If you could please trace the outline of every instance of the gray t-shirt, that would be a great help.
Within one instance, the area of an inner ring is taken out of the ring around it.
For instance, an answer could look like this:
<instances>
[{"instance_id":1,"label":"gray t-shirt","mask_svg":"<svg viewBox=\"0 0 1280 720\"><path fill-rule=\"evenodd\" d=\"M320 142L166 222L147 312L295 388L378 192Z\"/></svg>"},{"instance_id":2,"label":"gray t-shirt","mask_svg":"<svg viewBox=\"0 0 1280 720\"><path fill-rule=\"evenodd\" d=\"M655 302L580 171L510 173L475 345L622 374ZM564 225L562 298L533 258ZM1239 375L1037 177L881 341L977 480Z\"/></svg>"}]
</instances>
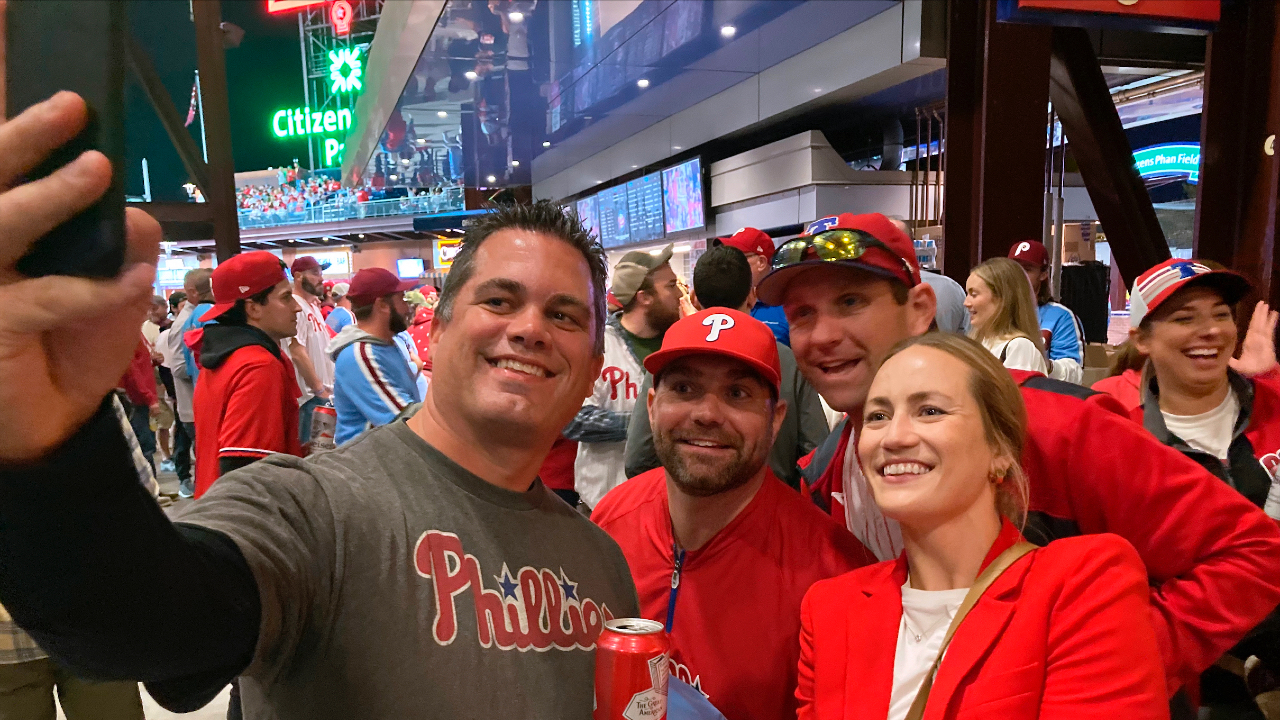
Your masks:
<instances>
[{"instance_id":1,"label":"gray t-shirt","mask_svg":"<svg viewBox=\"0 0 1280 720\"><path fill-rule=\"evenodd\" d=\"M636 592L621 550L604 532L558 499L539 482L523 494L498 488L463 469L397 421L369 432L340 449L305 460L278 454L223 477L177 521L213 528L231 537L245 556L259 586L262 608L261 636L251 665L240 681L246 717L286 720L389 720L479 718L587 718L591 717L595 639L608 617L638 617Z\"/></svg>"}]
</instances>

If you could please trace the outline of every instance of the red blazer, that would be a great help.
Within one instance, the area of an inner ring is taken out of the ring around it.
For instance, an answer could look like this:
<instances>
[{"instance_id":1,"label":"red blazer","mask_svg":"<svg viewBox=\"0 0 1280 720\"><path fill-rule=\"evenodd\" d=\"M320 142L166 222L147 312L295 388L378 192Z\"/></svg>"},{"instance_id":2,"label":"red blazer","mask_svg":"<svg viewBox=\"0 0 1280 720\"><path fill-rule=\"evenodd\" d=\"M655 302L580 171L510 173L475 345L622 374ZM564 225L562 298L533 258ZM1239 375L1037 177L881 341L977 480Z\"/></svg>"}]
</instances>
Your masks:
<instances>
[{"instance_id":1,"label":"red blazer","mask_svg":"<svg viewBox=\"0 0 1280 720\"><path fill-rule=\"evenodd\" d=\"M923 720L983 718L1059 720L1091 718L1140 720L1170 717L1162 664L1149 614L1146 572L1133 547L1117 536L1102 534L1058 540L1019 559L998 578L969 613L954 636L940 665ZM869 566L814 584L802 603L799 676L799 720L884 720L888 712L901 616L901 587L908 575L905 554L897 560ZM1007 522L983 566L1018 539L1018 532Z\"/></svg>"},{"instance_id":2,"label":"red blazer","mask_svg":"<svg viewBox=\"0 0 1280 720\"><path fill-rule=\"evenodd\" d=\"M1085 534L1114 533L1132 544L1145 564L1150 583L1151 617L1164 661L1169 694L1192 682L1277 607L1280 597L1280 534L1277 523L1234 489L1176 450L1163 445L1132 420L1113 397L1023 371L1009 371L1019 385L1028 413L1027 441L1021 461L1030 483L1030 510L1025 534L1034 543ZM843 488L843 461L850 434L847 423L829 462L820 468L817 460L806 472L817 478L810 490L822 507L830 507L830 491Z\"/></svg>"}]
</instances>

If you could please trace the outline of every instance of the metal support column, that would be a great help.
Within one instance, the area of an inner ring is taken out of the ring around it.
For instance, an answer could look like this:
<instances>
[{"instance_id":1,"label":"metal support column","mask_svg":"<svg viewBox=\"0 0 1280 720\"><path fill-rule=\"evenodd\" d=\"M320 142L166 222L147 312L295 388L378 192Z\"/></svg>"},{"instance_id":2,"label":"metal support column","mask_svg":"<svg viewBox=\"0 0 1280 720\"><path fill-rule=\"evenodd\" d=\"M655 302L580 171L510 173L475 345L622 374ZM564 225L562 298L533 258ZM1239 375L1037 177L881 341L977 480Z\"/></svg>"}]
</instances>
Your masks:
<instances>
[{"instance_id":1,"label":"metal support column","mask_svg":"<svg viewBox=\"0 0 1280 720\"><path fill-rule=\"evenodd\" d=\"M206 199L212 207L215 243L219 261L223 261L240 252L238 217L235 199L234 166L232 151L223 34L221 27L220 0L194 0L193 7L198 66L201 77L209 152L209 187L206 192Z\"/></svg>"},{"instance_id":2,"label":"metal support column","mask_svg":"<svg viewBox=\"0 0 1280 720\"><path fill-rule=\"evenodd\" d=\"M1045 153L1044 110L1048 102L1050 27L998 23L995 18L995 0L951 0L948 45L948 78L945 137L947 144L943 254L945 273L963 284L971 267L986 258L1004 255L1015 241L1041 236L1044 204L1042 192Z\"/></svg>"},{"instance_id":3,"label":"metal support column","mask_svg":"<svg viewBox=\"0 0 1280 720\"><path fill-rule=\"evenodd\" d=\"M1145 187L1135 168L1131 149L1090 40L1085 29L1058 27L1052 31L1052 59L1050 69L1050 93L1065 135L1070 141L1073 154L1099 219L1108 238L1112 255L1127 286L1131 286L1136 277L1147 269L1170 257L1168 246Z\"/></svg>"},{"instance_id":4,"label":"metal support column","mask_svg":"<svg viewBox=\"0 0 1280 720\"><path fill-rule=\"evenodd\" d=\"M1253 301L1266 300L1274 306L1280 298L1280 278L1277 274L1274 241L1280 177L1280 156L1275 153L1274 135L1280 126L1280 20L1276 4L1268 2L1223 3L1221 20L1209 39L1206 60L1200 182L1197 192L1194 250L1195 256L1215 260L1246 275L1255 283L1255 292L1242 306L1239 321L1246 326Z\"/></svg>"}]
</instances>

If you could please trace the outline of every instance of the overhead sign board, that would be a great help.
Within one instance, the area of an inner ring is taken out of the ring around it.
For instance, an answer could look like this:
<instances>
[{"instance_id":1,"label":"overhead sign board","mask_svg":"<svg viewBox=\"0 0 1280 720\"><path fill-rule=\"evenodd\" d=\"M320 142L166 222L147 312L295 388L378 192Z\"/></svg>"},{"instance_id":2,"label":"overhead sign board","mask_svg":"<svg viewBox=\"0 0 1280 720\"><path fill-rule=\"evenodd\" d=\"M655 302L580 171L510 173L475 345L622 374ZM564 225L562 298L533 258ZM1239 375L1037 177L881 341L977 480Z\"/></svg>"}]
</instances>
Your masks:
<instances>
[{"instance_id":1,"label":"overhead sign board","mask_svg":"<svg viewBox=\"0 0 1280 720\"><path fill-rule=\"evenodd\" d=\"M1196 143L1172 143L1146 147L1134 152L1134 162L1141 178L1185 177L1190 184L1198 184L1198 175L1200 163L1200 145Z\"/></svg>"},{"instance_id":2,"label":"overhead sign board","mask_svg":"<svg viewBox=\"0 0 1280 720\"><path fill-rule=\"evenodd\" d=\"M999 0L997 8L998 20L1005 21L1088 27L1140 30L1159 32L1204 33L1210 31L1221 17L1221 0Z\"/></svg>"},{"instance_id":3,"label":"overhead sign board","mask_svg":"<svg viewBox=\"0 0 1280 720\"><path fill-rule=\"evenodd\" d=\"M461 249L462 239L438 239L434 242L433 255L433 267L436 269L446 269L450 267Z\"/></svg>"},{"instance_id":4,"label":"overhead sign board","mask_svg":"<svg viewBox=\"0 0 1280 720\"><path fill-rule=\"evenodd\" d=\"M267 0L267 13L277 13L295 10L310 6L323 4L327 0Z\"/></svg>"}]
</instances>

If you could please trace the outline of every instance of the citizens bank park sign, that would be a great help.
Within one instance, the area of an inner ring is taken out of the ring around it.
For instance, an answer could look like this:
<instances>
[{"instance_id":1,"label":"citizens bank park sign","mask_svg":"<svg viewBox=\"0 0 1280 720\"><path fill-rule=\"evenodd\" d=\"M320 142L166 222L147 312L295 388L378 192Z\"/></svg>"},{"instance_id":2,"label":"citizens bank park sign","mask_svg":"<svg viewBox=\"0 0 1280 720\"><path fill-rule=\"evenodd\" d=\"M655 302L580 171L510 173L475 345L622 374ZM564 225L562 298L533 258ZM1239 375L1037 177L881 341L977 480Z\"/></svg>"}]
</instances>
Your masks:
<instances>
[{"instance_id":1,"label":"citizens bank park sign","mask_svg":"<svg viewBox=\"0 0 1280 720\"><path fill-rule=\"evenodd\" d=\"M1200 145L1196 143L1169 143L1142 148L1133 153L1135 166L1142 179L1184 177L1190 184L1198 184L1198 176L1200 161Z\"/></svg>"}]
</instances>

